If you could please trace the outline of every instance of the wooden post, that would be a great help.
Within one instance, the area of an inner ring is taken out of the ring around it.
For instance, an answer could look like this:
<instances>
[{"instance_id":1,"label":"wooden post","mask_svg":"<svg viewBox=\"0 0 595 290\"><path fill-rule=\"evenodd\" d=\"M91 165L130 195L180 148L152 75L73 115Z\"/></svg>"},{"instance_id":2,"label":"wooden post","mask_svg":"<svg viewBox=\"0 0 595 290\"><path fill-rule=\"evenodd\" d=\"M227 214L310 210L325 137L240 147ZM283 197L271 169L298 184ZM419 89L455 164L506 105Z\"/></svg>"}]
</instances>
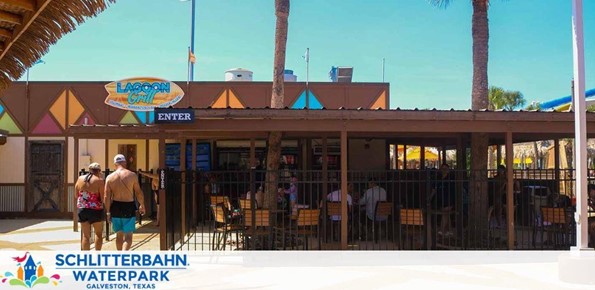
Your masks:
<instances>
[{"instance_id":1,"label":"wooden post","mask_svg":"<svg viewBox=\"0 0 595 290\"><path fill-rule=\"evenodd\" d=\"M560 148L559 139L555 139L554 142L554 164L555 168L554 170L555 174L556 186L556 192L560 194Z\"/></svg>"},{"instance_id":2,"label":"wooden post","mask_svg":"<svg viewBox=\"0 0 595 290\"><path fill-rule=\"evenodd\" d=\"M255 144L255 140L256 139L252 138L250 140L250 168L254 168L257 166L256 163L256 159Z\"/></svg>"},{"instance_id":3,"label":"wooden post","mask_svg":"<svg viewBox=\"0 0 595 290\"><path fill-rule=\"evenodd\" d=\"M149 163L150 157L150 144L149 139L145 139L145 171L149 172L150 170L150 161ZM153 198L152 196L151 194L151 198Z\"/></svg>"},{"instance_id":4,"label":"wooden post","mask_svg":"<svg viewBox=\"0 0 595 290\"><path fill-rule=\"evenodd\" d=\"M403 147L403 170L406 170L407 168L407 159L406 155L407 149L407 145L404 144ZM398 161L397 164L398 166Z\"/></svg>"},{"instance_id":5,"label":"wooden post","mask_svg":"<svg viewBox=\"0 0 595 290\"><path fill-rule=\"evenodd\" d=\"M506 132L506 157L507 179L507 193L506 213L507 211L508 246L509 250L514 250L515 246L515 238L514 215L514 192L513 194L514 186L513 163L513 141L512 132Z\"/></svg>"},{"instance_id":6,"label":"wooden post","mask_svg":"<svg viewBox=\"0 0 595 290\"><path fill-rule=\"evenodd\" d=\"M421 145L420 148L420 168L418 169L422 170L425 169L425 145Z\"/></svg>"},{"instance_id":7,"label":"wooden post","mask_svg":"<svg viewBox=\"0 0 595 290\"><path fill-rule=\"evenodd\" d=\"M166 193L164 189L159 189L159 198L160 204L159 219L160 223L159 227L160 237L160 250L167 250L167 236L166 238L167 231L166 224L167 226L166 214L167 208ZM159 168L164 170L165 166L165 139L160 137L159 142Z\"/></svg>"},{"instance_id":8,"label":"wooden post","mask_svg":"<svg viewBox=\"0 0 595 290\"><path fill-rule=\"evenodd\" d=\"M192 149L191 162L191 172L193 172L191 180L192 190L192 225L196 227L198 214L197 213L197 189L196 187L198 183L197 161L197 143L194 137L191 142Z\"/></svg>"},{"instance_id":9,"label":"wooden post","mask_svg":"<svg viewBox=\"0 0 595 290\"><path fill-rule=\"evenodd\" d=\"M323 226L324 232L322 233L326 236L327 230L326 232L328 221L327 223L326 201L328 193L328 162L327 158L328 154L327 149L328 151L327 137L323 135L322 140L322 181L323 185L322 192L322 196L321 198L323 207L321 210L323 218Z\"/></svg>"},{"instance_id":10,"label":"wooden post","mask_svg":"<svg viewBox=\"0 0 595 290\"><path fill-rule=\"evenodd\" d=\"M74 165L73 163L74 169L74 183L76 184L78 177L79 170L78 166L79 160L79 139L75 135L74 140ZM75 189L74 191L73 189L73 200L67 201L73 204L72 214L73 218L73 230L74 232L78 232L78 218L76 202L74 200L74 196L77 196L78 194Z\"/></svg>"},{"instance_id":11,"label":"wooden post","mask_svg":"<svg viewBox=\"0 0 595 290\"><path fill-rule=\"evenodd\" d=\"M446 152L446 146L443 146L441 151L442 155L442 161L440 165L439 163L439 167L440 167L442 163L443 164L447 163Z\"/></svg>"},{"instance_id":12,"label":"wooden post","mask_svg":"<svg viewBox=\"0 0 595 290\"><path fill-rule=\"evenodd\" d=\"M347 184L348 172L348 167L347 148L348 144L347 137L347 131L343 130L341 133L341 217L348 217L347 198L348 188ZM348 222L347 218L341 218L341 249L346 250L347 246L348 232L347 234L348 226Z\"/></svg>"},{"instance_id":13,"label":"wooden post","mask_svg":"<svg viewBox=\"0 0 595 290\"><path fill-rule=\"evenodd\" d=\"M185 240L187 231L186 222L186 181L187 174L186 173L186 161L187 143L187 139L183 138L181 141L180 160L181 182L181 223L181 233L182 241L179 241L183 244Z\"/></svg>"},{"instance_id":14,"label":"wooden post","mask_svg":"<svg viewBox=\"0 0 595 290\"><path fill-rule=\"evenodd\" d=\"M463 211L464 207L463 206L464 179L466 181L465 166L464 162L465 148L463 145L463 141L460 135L457 137L456 158L456 192L460 194L456 194L456 204L455 208L458 213L456 215L457 219L456 222L456 226L457 234L460 235L463 233L464 216Z\"/></svg>"},{"instance_id":15,"label":"wooden post","mask_svg":"<svg viewBox=\"0 0 595 290\"><path fill-rule=\"evenodd\" d=\"M502 153L501 146L499 145L495 145L497 146L496 155L497 155L496 158L497 162L496 167L497 169L498 165L502 164Z\"/></svg>"}]
</instances>

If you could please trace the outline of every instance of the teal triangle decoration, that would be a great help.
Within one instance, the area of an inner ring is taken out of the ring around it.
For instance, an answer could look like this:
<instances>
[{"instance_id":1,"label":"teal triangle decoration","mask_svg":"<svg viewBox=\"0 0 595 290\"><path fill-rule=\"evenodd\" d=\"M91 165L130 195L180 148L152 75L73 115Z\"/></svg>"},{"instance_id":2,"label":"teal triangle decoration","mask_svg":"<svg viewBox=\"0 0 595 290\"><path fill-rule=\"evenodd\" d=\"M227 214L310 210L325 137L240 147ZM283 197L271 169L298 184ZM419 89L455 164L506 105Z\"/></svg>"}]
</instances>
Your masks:
<instances>
[{"instance_id":1,"label":"teal triangle decoration","mask_svg":"<svg viewBox=\"0 0 595 290\"><path fill-rule=\"evenodd\" d=\"M2 115L4 111L4 107L0 104L0 117Z\"/></svg>"},{"instance_id":2,"label":"teal triangle decoration","mask_svg":"<svg viewBox=\"0 0 595 290\"><path fill-rule=\"evenodd\" d=\"M134 112L137 117L137 118L142 124L146 124L147 122L147 113L143 111L136 111Z\"/></svg>"},{"instance_id":3,"label":"teal triangle decoration","mask_svg":"<svg viewBox=\"0 0 595 290\"><path fill-rule=\"evenodd\" d=\"M149 112L149 119L148 124L154 124L154 117L155 113L153 112Z\"/></svg>"},{"instance_id":4,"label":"teal triangle decoration","mask_svg":"<svg viewBox=\"0 0 595 290\"><path fill-rule=\"evenodd\" d=\"M323 106L318 99L312 92L311 90L308 90L308 97L309 109L321 109L324 107ZM292 107L292 109L302 109L306 107L306 93L305 89L302 93L294 103Z\"/></svg>"}]
</instances>

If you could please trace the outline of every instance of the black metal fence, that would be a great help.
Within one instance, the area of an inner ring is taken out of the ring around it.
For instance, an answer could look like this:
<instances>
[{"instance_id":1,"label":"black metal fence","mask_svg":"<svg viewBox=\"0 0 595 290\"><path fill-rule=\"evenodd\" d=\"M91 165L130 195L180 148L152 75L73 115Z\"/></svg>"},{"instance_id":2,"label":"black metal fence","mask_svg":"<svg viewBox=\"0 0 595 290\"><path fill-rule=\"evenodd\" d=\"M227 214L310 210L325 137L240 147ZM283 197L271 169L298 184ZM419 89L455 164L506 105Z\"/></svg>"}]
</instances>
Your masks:
<instances>
[{"instance_id":1,"label":"black metal fence","mask_svg":"<svg viewBox=\"0 0 595 290\"><path fill-rule=\"evenodd\" d=\"M271 172L259 171L167 171L166 209L167 223L167 248L174 250L269 250L300 249L323 250L341 249L341 221L347 219L347 250L443 250L508 249L512 243L514 249L567 249L574 244L574 205L571 197L574 190L574 172L570 170L550 170L514 171L514 200L508 201L506 178L494 171L471 172L464 170L424 170L372 171L349 171L347 180L349 185L347 217L341 214L340 198L341 176L340 171L280 171L276 182L271 182ZM513 218L511 223L507 223L508 202L513 202ZM269 203L266 194L267 188L271 188L276 192Z\"/></svg>"}]
</instances>

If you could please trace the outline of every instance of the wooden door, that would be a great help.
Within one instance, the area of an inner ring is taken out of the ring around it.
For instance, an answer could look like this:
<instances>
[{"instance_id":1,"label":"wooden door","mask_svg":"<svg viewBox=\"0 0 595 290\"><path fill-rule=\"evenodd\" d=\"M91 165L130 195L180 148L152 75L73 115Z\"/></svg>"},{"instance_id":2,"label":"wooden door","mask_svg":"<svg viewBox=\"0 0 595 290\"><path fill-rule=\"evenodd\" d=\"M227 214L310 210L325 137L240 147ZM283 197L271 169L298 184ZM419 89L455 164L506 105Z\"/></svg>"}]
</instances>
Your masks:
<instances>
[{"instance_id":1,"label":"wooden door","mask_svg":"<svg viewBox=\"0 0 595 290\"><path fill-rule=\"evenodd\" d=\"M28 212L62 212L62 199L67 197L64 191L64 143L59 141L47 141L45 142L30 142L29 173L29 186L27 202L27 208Z\"/></svg>"}]
</instances>

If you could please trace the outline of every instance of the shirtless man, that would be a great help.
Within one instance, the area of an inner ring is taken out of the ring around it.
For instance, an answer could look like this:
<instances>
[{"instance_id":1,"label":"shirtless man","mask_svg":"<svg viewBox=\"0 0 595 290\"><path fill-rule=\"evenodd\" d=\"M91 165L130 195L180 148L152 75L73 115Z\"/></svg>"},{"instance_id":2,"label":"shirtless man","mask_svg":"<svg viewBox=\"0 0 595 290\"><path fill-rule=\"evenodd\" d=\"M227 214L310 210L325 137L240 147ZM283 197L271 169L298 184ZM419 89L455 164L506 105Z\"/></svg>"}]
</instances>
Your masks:
<instances>
[{"instance_id":1,"label":"shirtless man","mask_svg":"<svg viewBox=\"0 0 595 290\"><path fill-rule=\"evenodd\" d=\"M136 215L136 207L134 199L134 194L139 204L138 212L143 216L145 212L143 193L138 182L137 175L126 168L126 159L124 155L119 154L114 157L114 163L117 169L106 178L105 189L105 208L108 221L111 221L113 230L116 234L116 244L117 250L129 250L131 246L133 233L135 231Z\"/></svg>"}]
</instances>

